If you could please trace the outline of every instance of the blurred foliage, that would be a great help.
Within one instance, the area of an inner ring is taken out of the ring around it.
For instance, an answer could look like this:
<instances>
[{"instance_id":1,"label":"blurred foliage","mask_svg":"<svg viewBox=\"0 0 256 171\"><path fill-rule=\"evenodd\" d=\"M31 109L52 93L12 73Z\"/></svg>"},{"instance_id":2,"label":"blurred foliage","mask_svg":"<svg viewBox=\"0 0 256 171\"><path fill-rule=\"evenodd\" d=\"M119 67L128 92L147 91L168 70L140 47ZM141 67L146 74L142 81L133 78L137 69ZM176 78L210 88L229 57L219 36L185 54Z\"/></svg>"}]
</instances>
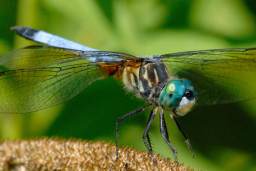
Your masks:
<instances>
[{"instance_id":1,"label":"blurred foliage","mask_svg":"<svg viewBox=\"0 0 256 171\"><path fill-rule=\"evenodd\" d=\"M9 27L16 25L23 25L45 30L98 49L126 52L137 55L142 55L168 53L178 51L235 47L256 47L256 2L252 0L150 0L146 1L138 0L71 0L0 0L0 55L11 49L33 44L33 43L14 36ZM119 116L143 104L143 102L124 91L121 84L112 79L97 81L72 100L65 104L31 114L25 115L0 115L0 137L5 138L19 138L41 136L58 136L70 138L74 137L88 139L97 139L113 141L115 120ZM256 129L255 100L244 104L222 105L197 108L190 114L180 120L191 139L197 157L193 159L191 153L187 150L182 137L169 118L167 122L171 138L178 150L180 160L189 166L206 170L256 170L256 139L254 135ZM120 135L121 144L131 146L141 150L145 149L141 139L148 111L123 125ZM170 152L160 136L157 117L151 131L153 146L156 152L168 157L172 157Z\"/></svg>"}]
</instances>

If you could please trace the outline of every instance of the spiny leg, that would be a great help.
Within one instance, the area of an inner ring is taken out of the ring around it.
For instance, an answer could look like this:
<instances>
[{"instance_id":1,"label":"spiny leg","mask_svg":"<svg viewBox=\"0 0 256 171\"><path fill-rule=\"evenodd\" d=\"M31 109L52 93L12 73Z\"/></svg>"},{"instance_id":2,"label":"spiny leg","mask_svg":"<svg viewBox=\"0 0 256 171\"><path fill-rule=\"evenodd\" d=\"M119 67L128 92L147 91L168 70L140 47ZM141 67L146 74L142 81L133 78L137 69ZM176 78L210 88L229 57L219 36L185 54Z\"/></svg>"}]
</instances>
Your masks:
<instances>
[{"instance_id":1,"label":"spiny leg","mask_svg":"<svg viewBox=\"0 0 256 171\"><path fill-rule=\"evenodd\" d=\"M147 106L142 106L144 107L141 107L137 109L125 114L125 115L122 116L117 118L116 123L115 137L116 153L116 159L118 159L118 146L119 130L119 125L125 120L129 117L135 115L144 111Z\"/></svg>"},{"instance_id":2,"label":"spiny leg","mask_svg":"<svg viewBox=\"0 0 256 171\"><path fill-rule=\"evenodd\" d=\"M193 158L195 155L193 151L192 146L189 139L187 135L182 128L178 121L176 117L171 114L170 115L171 117L174 121L179 130L183 136L185 140L185 142L187 146L187 148L191 151ZM175 114L175 113L173 110L174 114Z\"/></svg>"},{"instance_id":3,"label":"spiny leg","mask_svg":"<svg viewBox=\"0 0 256 171\"><path fill-rule=\"evenodd\" d=\"M167 144L172 152L175 160L177 160L177 152L172 143L170 142L168 133L166 124L163 111L162 109L160 112L160 131L164 140Z\"/></svg>"},{"instance_id":4,"label":"spiny leg","mask_svg":"<svg viewBox=\"0 0 256 171\"><path fill-rule=\"evenodd\" d=\"M152 147L150 139L149 134L148 135L150 127L155 115L154 109L152 109L150 113L149 117L147 121L146 128L144 130L143 137L143 141L149 153L152 153Z\"/></svg>"}]
</instances>

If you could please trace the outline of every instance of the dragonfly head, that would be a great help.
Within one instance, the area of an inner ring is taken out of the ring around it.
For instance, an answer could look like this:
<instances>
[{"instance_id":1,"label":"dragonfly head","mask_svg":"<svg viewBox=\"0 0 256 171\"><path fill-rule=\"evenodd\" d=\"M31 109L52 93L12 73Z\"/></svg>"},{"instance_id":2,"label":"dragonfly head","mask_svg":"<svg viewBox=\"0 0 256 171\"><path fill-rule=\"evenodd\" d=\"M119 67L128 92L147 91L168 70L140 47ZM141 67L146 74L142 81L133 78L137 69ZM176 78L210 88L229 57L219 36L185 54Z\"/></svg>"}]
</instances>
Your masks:
<instances>
[{"instance_id":1,"label":"dragonfly head","mask_svg":"<svg viewBox=\"0 0 256 171\"><path fill-rule=\"evenodd\" d=\"M192 84L191 81L184 79L175 79L177 80L172 80L168 81L161 91L159 98L159 102L163 107L168 108L173 110L177 116L183 116L187 114L192 108L195 105L196 101L196 93Z\"/></svg>"}]
</instances>

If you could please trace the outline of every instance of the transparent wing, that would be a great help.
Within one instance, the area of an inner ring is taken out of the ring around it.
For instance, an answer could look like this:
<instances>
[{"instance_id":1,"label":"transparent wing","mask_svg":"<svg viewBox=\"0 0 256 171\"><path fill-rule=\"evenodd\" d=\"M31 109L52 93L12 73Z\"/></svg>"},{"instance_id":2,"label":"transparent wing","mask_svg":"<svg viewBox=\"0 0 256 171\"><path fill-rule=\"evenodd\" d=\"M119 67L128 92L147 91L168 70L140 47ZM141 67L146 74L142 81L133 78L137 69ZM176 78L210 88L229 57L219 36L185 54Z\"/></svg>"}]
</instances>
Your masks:
<instances>
[{"instance_id":1,"label":"transparent wing","mask_svg":"<svg viewBox=\"0 0 256 171\"><path fill-rule=\"evenodd\" d=\"M244 100L248 100L256 97L256 48L251 48L249 49L222 49L199 51L183 52L179 53L167 54L156 57L154 58L163 62L164 62L168 69L170 75L175 75L181 78L185 78L191 80L195 87L198 94L198 98L199 104L209 104L230 103L239 101Z\"/></svg>"},{"instance_id":2,"label":"transparent wing","mask_svg":"<svg viewBox=\"0 0 256 171\"><path fill-rule=\"evenodd\" d=\"M93 81L104 78L104 74L96 63L90 61L86 54L79 51L74 51L56 48L29 47L27 48L17 50L5 56L0 58L0 112L17 113L22 113L35 111L69 100L80 92ZM95 54L90 53L90 57L96 58Z\"/></svg>"}]
</instances>

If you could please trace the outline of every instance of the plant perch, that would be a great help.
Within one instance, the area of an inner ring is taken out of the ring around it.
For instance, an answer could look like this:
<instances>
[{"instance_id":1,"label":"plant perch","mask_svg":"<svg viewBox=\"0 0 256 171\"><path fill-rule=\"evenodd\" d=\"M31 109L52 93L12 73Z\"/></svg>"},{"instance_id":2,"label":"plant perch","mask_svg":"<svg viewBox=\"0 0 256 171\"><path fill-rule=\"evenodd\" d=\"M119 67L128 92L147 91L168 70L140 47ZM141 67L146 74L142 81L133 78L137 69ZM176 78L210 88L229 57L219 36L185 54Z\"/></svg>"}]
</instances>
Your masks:
<instances>
[{"instance_id":1,"label":"plant perch","mask_svg":"<svg viewBox=\"0 0 256 171\"><path fill-rule=\"evenodd\" d=\"M137 170L141 170L145 171L156 170L186 171L191 169L185 167L177 162L162 158L158 155L149 156L147 152L139 152L130 148L121 148L120 151L118 160L116 160L115 151L115 146L108 143L100 142L92 142L77 140L51 139L19 140L13 140L2 141L0 144L0 170L9 171L14 171L47 170L130 170L128 171Z\"/></svg>"}]
</instances>

